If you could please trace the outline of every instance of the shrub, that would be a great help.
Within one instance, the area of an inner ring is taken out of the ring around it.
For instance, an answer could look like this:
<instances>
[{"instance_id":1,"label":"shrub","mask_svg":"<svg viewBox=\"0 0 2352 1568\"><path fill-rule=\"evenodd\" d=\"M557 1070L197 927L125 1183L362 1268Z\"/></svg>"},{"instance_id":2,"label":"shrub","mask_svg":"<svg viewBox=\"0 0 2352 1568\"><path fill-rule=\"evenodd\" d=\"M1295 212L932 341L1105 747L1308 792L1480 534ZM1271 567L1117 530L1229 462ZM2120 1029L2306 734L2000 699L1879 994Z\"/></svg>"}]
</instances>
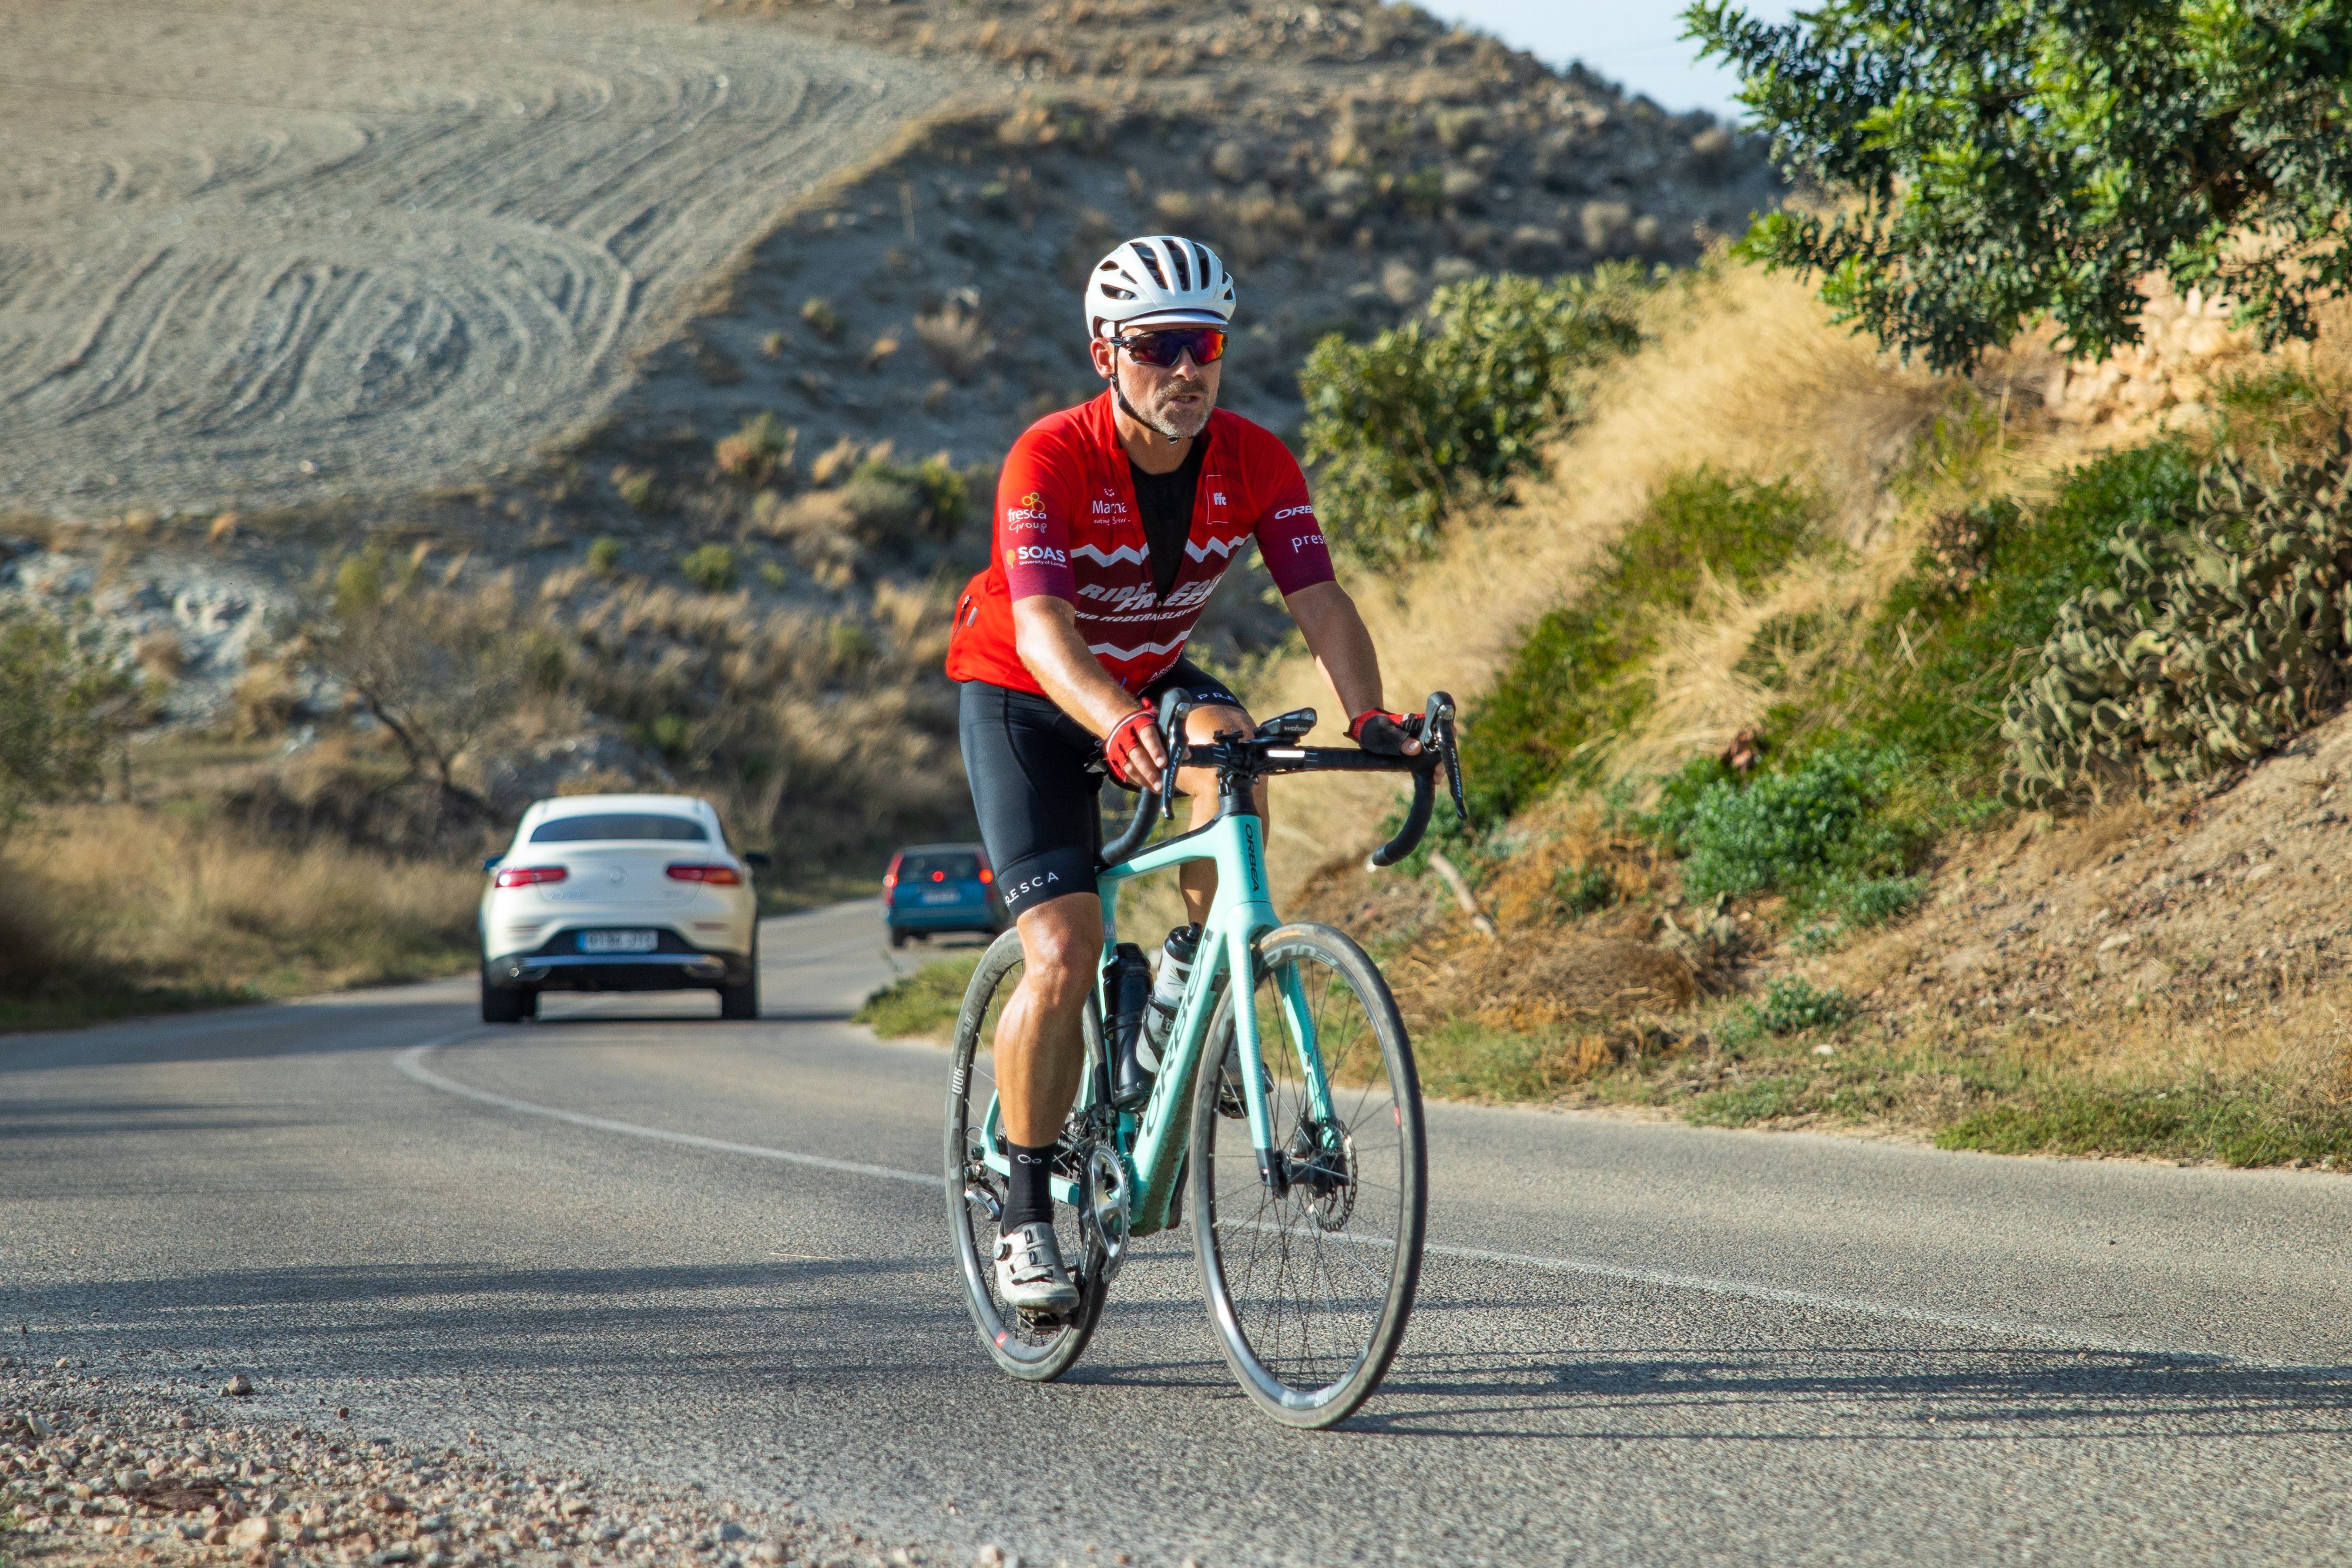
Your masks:
<instances>
[{"instance_id":1,"label":"shrub","mask_svg":"<svg viewBox=\"0 0 2352 1568\"><path fill-rule=\"evenodd\" d=\"M756 570L761 581L772 590L782 590L789 582L789 575L783 565L772 560L762 560Z\"/></svg>"},{"instance_id":2,"label":"shrub","mask_svg":"<svg viewBox=\"0 0 2352 1568\"><path fill-rule=\"evenodd\" d=\"M601 575L610 575L616 570L624 547L623 541L615 536L605 535L599 537L591 542L587 551L587 562L591 570Z\"/></svg>"},{"instance_id":3,"label":"shrub","mask_svg":"<svg viewBox=\"0 0 2352 1568\"><path fill-rule=\"evenodd\" d=\"M641 515L656 516L667 510L669 498L666 491L659 486L656 476L651 469L624 465L614 467L611 476L615 488L625 504Z\"/></svg>"},{"instance_id":4,"label":"shrub","mask_svg":"<svg viewBox=\"0 0 2352 1568\"><path fill-rule=\"evenodd\" d=\"M720 440L715 446L715 464L722 473L749 485L762 485L791 469L798 432L763 410L745 421L733 434Z\"/></svg>"},{"instance_id":5,"label":"shrub","mask_svg":"<svg viewBox=\"0 0 2352 1568\"><path fill-rule=\"evenodd\" d=\"M1787 1035L1818 1028L1832 1028L1853 1017L1856 1009L1845 994L1836 988L1817 988L1801 977L1787 977L1772 982L1757 1010L1757 1019L1769 1034Z\"/></svg>"},{"instance_id":6,"label":"shrub","mask_svg":"<svg viewBox=\"0 0 2352 1568\"><path fill-rule=\"evenodd\" d=\"M1864 753L1823 750L1790 771L1761 775L1743 788L1728 777L1715 777L1691 789L1697 769L1685 773L1683 789L1667 790L1652 822L1685 859L1682 875L1686 894L1696 898L1777 892L1816 894L1814 902L1871 889L1866 898L1883 919L1896 899L1896 889L1874 887L1874 880L1899 870L1909 844L1906 833L1881 810L1895 775L1906 759L1899 752Z\"/></svg>"},{"instance_id":7,"label":"shrub","mask_svg":"<svg viewBox=\"0 0 2352 1568\"><path fill-rule=\"evenodd\" d=\"M737 584L737 566L733 550L726 545L711 543L704 545L679 558L677 564L681 574L704 591L715 593L729 591Z\"/></svg>"},{"instance_id":8,"label":"shrub","mask_svg":"<svg viewBox=\"0 0 2352 1568\"><path fill-rule=\"evenodd\" d=\"M1580 377L1640 340L1633 316L1638 273L1622 267L1553 284L1510 275L1469 279L1437 289L1426 315L1359 346L1335 335L1316 345L1299 376L1307 408L1306 455L1318 466L1326 533L1360 559L1378 562L1411 558L1433 547L1444 509L1463 494L1499 495L1509 478L1538 465L1541 446L1576 415Z\"/></svg>"},{"instance_id":9,"label":"shrub","mask_svg":"<svg viewBox=\"0 0 2352 1568\"><path fill-rule=\"evenodd\" d=\"M1695 608L1707 576L1751 590L1784 566L1811 540L1820 503L1809 491L1789 481L1743 482L1702 469L1669 481L1612 549L1594 580L1573 602L1538 620L1493 690L1465 713L1462 730L1472 758L1465 781L1473 822L1489 828L1566 778L1591 776L1599 762L1596 745L1629 727L1650 700L1648 685L1626 676L1654 651L1654 626L1661 612L1687 612Z\"/></svg>"},{"instance_id":10,"label":"shrub","mask_svg":"<svg viewBox=\"0 0 2352 1568\"><path fill-rule=\"evenodd\" d=\"M100 782L104 765L131 720L131 681L117 668L96 630L24 608L0 609L0 838L19 822L29 807L92 789Z\"/></svg>"},{"instance_id":11,"label":"shrub","mask_svg":"<svg viewBox=\"0 0 2352 1568\"><path fill-rule=\"evenodd\" d=\"M841 319L829 302L821 297L811 297L803 301L800 310L801 319L823 338L830 340L837 336L842 327Z\"/></svg>"},{"instance_id":12,"label":"shrub","mask_svg":"<svg viewBox=\"0 0 2352 1568\"><path fill-rule=\"evenodd\" d=\"M918 313L914 319L916 335L947 376L959 382L966 381L996 351L997 342L977 312L956 300L950 300L933 312Z\"/></svg>"},{"instance_id":13,"label":"shrub","mask_svg":"<svg viewBox=\"0 0 2352 1568\"><path fill-rule=\"evenodd\" d=\"M2343 437L2325 462L2289 465L2273 480L2260 479L2234 458L2214 464L2203 476L2187 518L2131 517L2105 545L2116 563L2113 584L2083 592L2065 606L2040 652L2038 670L2008 698L2002 724L2019 793L2032 799L2058 795L2084 782L2101 763L2137 764L2154 780L2196 778L2264 753L2341 703L2352 626L2352 437Z\"/></svg>"}]
</instances>

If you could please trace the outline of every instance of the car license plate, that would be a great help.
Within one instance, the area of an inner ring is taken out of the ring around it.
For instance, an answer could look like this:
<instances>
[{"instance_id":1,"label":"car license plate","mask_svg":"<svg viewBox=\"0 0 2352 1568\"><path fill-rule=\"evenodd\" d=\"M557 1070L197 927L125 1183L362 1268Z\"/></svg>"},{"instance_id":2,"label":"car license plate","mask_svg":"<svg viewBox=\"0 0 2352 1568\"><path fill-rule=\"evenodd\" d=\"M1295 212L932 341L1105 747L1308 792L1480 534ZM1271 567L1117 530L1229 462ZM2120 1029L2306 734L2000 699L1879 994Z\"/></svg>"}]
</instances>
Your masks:
<instances>
[{"instance_id":1,"label":"car license plate","mask_svg":"<svg viewBox=\"0 0 2352 1568\"><path fill-rule=\"evenodd\" d=\"M957 891L950 889L931 889L923 891L920 901L923 904L951 904L959 901L961 895Z\"/></svg>"},{"instance_id":2,"label":"car license plate","mask_svg":"<svg viewBox=\"0 0 2352 1568\"><path fill-rule=\"evenodd\" d=\"M579 935L579 949L585 953L631 953L654 951L657 945L657 933L648 930L582 931Z\"/></svg>"}]
</instances>

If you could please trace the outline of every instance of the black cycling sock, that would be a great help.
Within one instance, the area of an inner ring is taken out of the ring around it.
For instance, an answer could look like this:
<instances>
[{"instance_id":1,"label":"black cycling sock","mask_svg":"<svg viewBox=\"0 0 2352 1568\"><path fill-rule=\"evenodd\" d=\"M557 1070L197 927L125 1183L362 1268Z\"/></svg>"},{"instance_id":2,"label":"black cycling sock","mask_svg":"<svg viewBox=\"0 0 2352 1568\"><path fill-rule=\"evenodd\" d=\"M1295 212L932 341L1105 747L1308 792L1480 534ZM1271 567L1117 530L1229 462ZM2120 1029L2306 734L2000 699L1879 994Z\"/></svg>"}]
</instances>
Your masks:
<instances>
[{"instance_id":1,"label":"black cycling sock","mask_svg":"<svg viewBox=\"0 0 2352 1568\"><path fill-rule=\"evenodd\" d=\"M1052 1223L1051 1160L1055 1145L1028 1147L1006 1141L1011 1169L999 1229L1005 1235L1029 1223Z\"/></svg>"}]
</instances>

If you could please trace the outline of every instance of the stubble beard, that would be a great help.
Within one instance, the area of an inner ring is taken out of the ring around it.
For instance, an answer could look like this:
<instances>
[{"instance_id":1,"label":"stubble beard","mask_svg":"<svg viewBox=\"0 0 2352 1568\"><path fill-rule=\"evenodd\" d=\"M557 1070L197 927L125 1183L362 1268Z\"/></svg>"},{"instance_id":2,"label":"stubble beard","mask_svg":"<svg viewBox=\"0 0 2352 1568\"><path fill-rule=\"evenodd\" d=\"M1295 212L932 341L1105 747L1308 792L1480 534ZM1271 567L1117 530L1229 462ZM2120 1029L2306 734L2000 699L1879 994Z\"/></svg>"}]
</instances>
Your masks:
<instances>
[{"instance_id":1,"label":"stubble beard","mask_svg":"<svg viewBox=\"0 0 2352 1568\"><path fill-rule=\"evenodd\" d=\"M1128 399L1145 422L1164 437L1174 441L1194 438L1204 430L1216 403L1213 394L1202 389L1201 382L1184 383L1171 381L1164 382L1146 397L1136 397L1134 389L1128 389ZM1178 391L1203 390L1202 401L1190 406L1170 406L1171 396Z\"/></svg>"}]
</instances>

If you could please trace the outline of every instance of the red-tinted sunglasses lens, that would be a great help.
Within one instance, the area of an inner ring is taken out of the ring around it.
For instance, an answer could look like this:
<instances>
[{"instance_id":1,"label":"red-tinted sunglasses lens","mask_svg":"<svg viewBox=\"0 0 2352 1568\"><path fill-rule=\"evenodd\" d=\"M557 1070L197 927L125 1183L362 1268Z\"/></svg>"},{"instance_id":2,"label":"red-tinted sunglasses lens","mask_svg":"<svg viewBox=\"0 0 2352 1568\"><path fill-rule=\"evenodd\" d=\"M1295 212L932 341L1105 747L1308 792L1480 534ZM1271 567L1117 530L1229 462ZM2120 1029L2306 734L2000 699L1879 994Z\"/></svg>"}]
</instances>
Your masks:
<instances>
[{"instance_id":1,"label":"red-tinted sunglasses lens","mask_svg":"<svg viewBox=\"0 0 2352 1568\"><path fill-rule=\"evenodd\" d=\"M1118 340L1137 362L1160 368L1176 365L1183 353L1189 350L1196 364L1204 365L1221 359L1225 350L1227 334L1220 329L1203 328L1146 332Z\"/></svg>"}]
</instances>

